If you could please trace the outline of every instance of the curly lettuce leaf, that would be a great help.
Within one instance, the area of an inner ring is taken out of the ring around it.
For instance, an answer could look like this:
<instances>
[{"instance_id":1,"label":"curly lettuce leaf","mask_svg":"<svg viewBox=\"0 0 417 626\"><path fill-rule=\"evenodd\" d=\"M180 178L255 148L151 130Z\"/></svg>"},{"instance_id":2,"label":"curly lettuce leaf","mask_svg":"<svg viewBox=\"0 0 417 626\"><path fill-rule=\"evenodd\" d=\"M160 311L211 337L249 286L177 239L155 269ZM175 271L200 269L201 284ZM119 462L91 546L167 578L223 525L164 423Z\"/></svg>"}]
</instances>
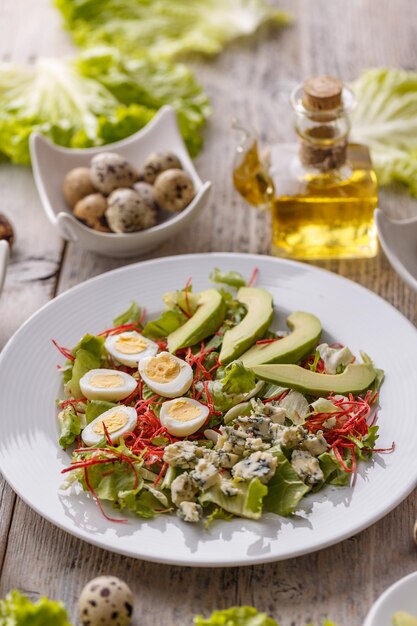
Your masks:
<instances>
[{"instance_id":1,"label":"curly lettuce leaf","mask_svg":"<svg viewBox=\"0 0 417 626\"><path fill-rule=\"evenodd\" d=\"M184 0L160 0L153 2L145 0L55 0L55 4L63 15L66 25L78 46L87 47L103 44L110 44L130 55L135 55L144 50L155 58L167 60L191 53L211 55L219 53L228 42L236 38L250 35L266 22L281 26L289 22L288 14L273 7L263 0L195 0L191 2Z\"/></svg>"},{"instance_id":2,"label":"curly lettuce leaf","mask_svg":"<svg viewBox=\"0 0 417 626\"><path fill-rule=\"evenodd\" d=\"M263 501L268 492L268 487L263 484L255 477L248 484L244 483L240 483L237 485L239 489L239 493L232 497L227 496L222 492L218 486L213 487L202 493L199 499L202 505L211 503L216 505L225 511L235 516L251 519L259 519L262 514L262 507Z\"/></svg>"},{"instance_id":3,"label":"curly lettuce leaf","mask_svg":"<svg viewBox=\"0 0 417 626\"><path fill-rule=\"evenodd\" d=\"M248 606L240 606L222 610L214 611L208 619L204 619L201 615L194 618L194 626L278 626L277 622L266 614L264 613L259 613L254 607Z\"/></svg>"},{"instance_id":4,"label":"curly lettuce leaf","mask_svg":"<svg viewBox=\"0 0 417 626\"><path fill-rule=\"evenodd\" d=\"M207 389L200 382L196 384L196 389L202 392L205 401L212 401L216 410L224 412L228 410L252 396L263 387L263 382L257 383L252 372L244 367L240 361L235 361L226 366L223 370L219 370L221 378L211 381L206 381ZM210 423L210 428L214 425Z\"/></svg>"},{"instance_id":5,"label":"curly lettuce leaf","mask_svg":"<svg viewBox=\"0 0 417 626\"><path fill-rule=\"evenodd\" d=\"M364 72L352 85L358 103L352 114L352 128L351 137L353 141L365 144L369 147L379 183L383 185L395 182L403 184L412 195L417 197L417 72L388 68L375 68Z\"/></svg>"},{"instance_id":6,"label":"curly lettuce leaf","mask_svg":"<svg viewBox=\"0 0 417 626\"><path fill-rule=\"evenodd\" d=\"M15 163L29 164L30 160L28 143L30 134L35 131L43 134L59 145L78 148L102 145L123 139L144 127L152 118L161 106L169 104L176 110L180 129L191 154L196 155L202 146L201 129L210 111L207 97L188 69L182 65L152 60L146 55L136 59L125 59L116 48L103 47L89 50L74 59L39 58L33 66L24 67L8 63L0 64L0 155Z\"/></svg>"},{"instance_id":7,"label":"curly lettuce leaf","mask_svg":"<svg viewBox=\"0 0 417 626\"><path fill-rule=\"evenodd\" d=\"M116 327L130 323L134 323L138 322L141 317L141 309L136 301L132 301L132 302L129 308L115 318L114 317L113 323L114 327Z\"/></svg>"},{"instance_id":8,"label":"curly lettuce leaf","mask_svg":"<svg viewBox=\"0 0 417 626\"><path fill-rule=\"evenodd\" d=\"M72 406L68 405L59 416L58 420L60 431L59 445L65 449L72 445L80 434L82 429L82 424L80 418L77 414Z\"/></svg>"},{"instance_id":9,"label":"curly lettuce leaf","mask_svg":"<svg viewBox=\"0 0 417 626\"><path fill-rule=\"evenodd\" d=\"M53 601L43 597L39 599L36 603L32 603L29 599L18 591L14 590L9 593L4 599L0 601L0 623L5 626L71 626L67 613L63 605L59 602Z\"/></svg>"},{"instance_id":10,"label":"curly lettuce leaf","mask_svg":"<svg viewBox=\"0 0 417 626\"><path fill-rule=\"evenodd\" d=\"M242 275L238 271L234 271L222 272L219 268L215 268L210 274L209 279L212 282L221 284L225 284L231 287L238 288L245 286L246 282Z\"/></svg>"},{"instance_id":11,"label":"curly lettuce leaf","mask_svg":"<svg viewBox=\"0 0 417 626\"><path fill-rule=\"evenodd\" d=\"M104 337L95 336L87 333L76 346L72 349L71 353L75 357L74 361L67 364L64 374L64 380L67 394L75 398L81 398L83 395L80 388L79 382L82 377L89 371L100 367L104 349Z\"/></svg>"},{"instance_id":12,"label":"curly lettuce leaf","mask_svg":"<svg viewBox=\"0 0 417 626\"><path fill-rule=\"evenodd\" d=\"M268 483L268 493L265 498L264 505L266 510L283 516L288 516L294 513L299 502L310 490L310 489L298 476L284 454L279 448L273 452L277 459L277 466L275 474Z\"/></svg>"},{"instance_id":13,"label":"curly lettuce leaf","mask_svg":"<svg viewBox=\"0 0 417 626\"><path fill-rule=\"evenodd\" d=\"M181 326L188 320L185 315L177 311L168 310L164 312L158 319L147 322L143 330L143 335L148 338L153 339L164 338Z\"/></svg>"},{"instance_id":14,"label":"curly lettuce leaf","mask_svg":"<svg viewBox=\"0 0 417 626\"><path fill-rule=\"evenodd\" d=\"M224 393L228 395L235 394L246 394L253 390L256 384L255 374L252 371L245 368L242 362L238 361L234 361L224 369L224 375L222 379L222 385Z\"/></svg>"}]
</instances>

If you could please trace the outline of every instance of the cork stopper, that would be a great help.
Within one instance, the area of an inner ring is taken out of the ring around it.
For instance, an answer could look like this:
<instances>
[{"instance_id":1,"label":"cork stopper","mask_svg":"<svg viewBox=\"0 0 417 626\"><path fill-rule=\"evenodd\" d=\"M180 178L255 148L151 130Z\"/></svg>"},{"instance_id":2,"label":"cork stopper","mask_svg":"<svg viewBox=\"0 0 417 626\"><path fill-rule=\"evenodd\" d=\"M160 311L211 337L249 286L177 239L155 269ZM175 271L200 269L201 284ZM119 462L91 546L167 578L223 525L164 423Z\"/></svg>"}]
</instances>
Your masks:
<instances>
[{"instance_id":1,"label":"cork stopper","mask_svg":"<svg viewBox=\"0 0 417 626\"><path fill-rule=\"evenodd\" d=\"M342 98L343 82L334 77L326 75L312 77L305 81L302 102L305 108L310 111L314 111L318 112L334 110L340 108L342 104Z\"/></svg>"}]
</instances>

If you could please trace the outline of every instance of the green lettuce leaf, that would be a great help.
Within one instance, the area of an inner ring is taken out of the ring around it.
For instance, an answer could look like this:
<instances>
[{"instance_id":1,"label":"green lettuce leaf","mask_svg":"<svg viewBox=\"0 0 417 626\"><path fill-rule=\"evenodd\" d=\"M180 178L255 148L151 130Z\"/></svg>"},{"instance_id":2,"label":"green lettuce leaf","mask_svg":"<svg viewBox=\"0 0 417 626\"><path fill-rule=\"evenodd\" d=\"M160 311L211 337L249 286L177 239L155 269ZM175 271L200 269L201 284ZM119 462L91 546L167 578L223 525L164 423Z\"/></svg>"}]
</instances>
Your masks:
<instances>
[{"instance_id":1,"label":"green lettuce leaf","mask_svg":"<svg viewBox=\"0 0 417 626\"><path fill-rule=\"evenodd\" d=\"M264 613L259 613L254 607L246 606L240 606L222 610L214 611L208 619L204 619L201 615L194 618L194 626L278 626L278 623Z\"/></svg>"},{"instance_id":2,"label":"green lettuce leaf","mask_svg":"<svg viewBox=\"0 0 417 626\"><path fill-rule=\"evenodd\" d=\"M251 519L259 519L262 514L262 502L268 492L268 487L264 486L256 477L248 483L240 483L236 486L239 488L239 493L232 497L227 496L222 492L218 486L213 487L202 494L199 499L202 505L212 503L222 508L223 510L236 516Z\"/></svg>"},{"instance_id":3,"label":"green lettuce leaf","mask_svg":"<svg viewBox=\"0 0 417 626\"><path fill-rule=\"evenodd\" d=\"M324 477L324 482L337 486L347 486L350 481L351 475L344 470L335 456L333 450L329 452L325 452L318 457L321 469L322 469Z\"/></svg>"},{"instance_id":4,"label":"green lettuce leaf","mask_svg":"<svg viewBox=\"0 0 417 626\"><path fill-rule=\"evenodd\" d=\"M61 413L58 421L60 429L59 445L65 449L74 443L81 432L82 428L82 424L80 418L77 414L72 406L68 405Z\"/></svg>"},{"instance_id":5,"label":"green lettuce leaf","mask_svg":"<svg viewBox=\"0 0 417 626\"><path fill-rule=\"evenodd\" d=\"M239 272L235 271L222 272L219 268L215 268L211 273L209 277L209 280L215 283L225 284L231 287L238 288L245 286L246 282L242 275Z\"/></svg>"},{"instance_id":6,"label":"green lettuce leaf","mask_svg":"<svg viewBox=\"0 0 417 626\"><path fill-rule=\"evenodd\" d=\"M141 316L141 309L136 301L132 301L132 302L129 308L114 319L113 322L114 327L116 327L130 323L134 323L138 322Z\"/></svg>"},{"instance_id":7,"label":"green lettuce leaf","mask_svg":"<svg viewBox=\"0 0 417 626\"><path fill-rule=\"evenodd\" d=\"M352 114L352 125L351 140L365 144L370 148L372 160L377 174L378 180L381 185L397 182L404 184L412 195L417 196L417 73L400 69L376 68L364 72L352 85L358 103Z\"/></svg>"},{"instance_id":8,"label":"green lettuce leaf","mask_svg":"<svg viewBox=\"0 0 417 626\"><path fill-rule=\"evenodd\" d=\"M164 312L158 319L147 322L143 330L143 335L148 338L152 339L165 338L172 332L174 331L185 323L187 319L185 315L177 311L168 310Z\"/></svg>"},{"instance_id":9,"label":"green lettuce leaf","mask_svg":"<svg viewBox=\"0 0 417 626\"><path fill-rule=\"evenodd\" d=\"M40 598L36 603L32 603L29 599L18 591L14 590L9 593L4 599L0 601L0 624L7 626L72 626L69 622L67 613L63 605L59 602L49 600L44 597Z\"/></svg>"},{"instance_id":10,"label":"green lettuce leaf","mask_svg":"<svg viewBox=\"0 0 417 626\"><path fill-rule=\"evenodd\" d=\"M87 403L85 415L86 423L87 425L100 415L106 411L116 406L116 403L111 402L103 400L91 400Z\"/></svg>"},{"instance_id":11,"label":"green lettuce leaf","mask_svg":"<svg viewBox=\"0 0 417 626\"><path fill-rule=\"evenodd\" d=\"M284 454L279 448L272 451L277 459L277 466L275 474L268 483L268 493L265 498L264 505L266 510L283 516L288 516L294 513L297 506L300 501L310 489L298 476L287 459Z\"/></svg>"},{"instance_id":12,"label":"green lettuce leaf","mask_svg":"<svg viewBox=\"0 0 417 626\"><path fill-rule=\"evenodd\" d=\"M66 384L66 390L69 395L75 398L80 398L83 396L79 384L80 379L89 371L100 367L104 349L104 337L100 337L89 334L86 334L77 345L70 351L75 358L73 362L67 364L65 371L64 380Z\"/></svg>"},{"instance_id":13,"label":"green lettuce leaf","mask_svg":"<svg viewBox=\"0 0 417 626\"><path fill-rule=\"evenodd\" d=\"M233 39L254 33L262 23L269 22L278 25L286 25L289 19L287 14L271 6L263 0L195 0L191 2L184 0L159 0L155 2L143 0L55 0L55 5L59 8L76 43L84 48L102 44L112 44L131 56L145 50L155 58L168 59L195 52L210 55L219 53L226 44Z\"/></svg>"},{"instance_id":14,"label":"green lettuce leaf","mask_svg":"<svg viewBox=\"0 0 417 626\"><path fill-rule=\"evenodd\" d=\"M245 394L253 390L256 384L255 376L253 372L245 368L242 362L238 361L234 361L224 368L224 376L222 379L222 385L224 393L228 395L235 394Z\"/></svg>"},{"instance_id":15,"label":"green lettuce leaf","mask_svg":"<svg viewBox=\"0 0 417 626\"><path fill-rule=\"evenodd\" d=\"M152 60L147 56L135 59L123 57L117 49L103 47L84 52L76 59L39 58L33 66L26 67L5 63L0 65L0 154L15 163L26 164L30 161L28 143L30 134L35 131L42 133L58 145L79 148L101 145L119 140L132 134L144 127L163 104L171 104L176 111L181 132L192 155L197 154L202 144L201 129L210 111L207 98L189 70L183 65Z\"/></svg>"}]
</instances>

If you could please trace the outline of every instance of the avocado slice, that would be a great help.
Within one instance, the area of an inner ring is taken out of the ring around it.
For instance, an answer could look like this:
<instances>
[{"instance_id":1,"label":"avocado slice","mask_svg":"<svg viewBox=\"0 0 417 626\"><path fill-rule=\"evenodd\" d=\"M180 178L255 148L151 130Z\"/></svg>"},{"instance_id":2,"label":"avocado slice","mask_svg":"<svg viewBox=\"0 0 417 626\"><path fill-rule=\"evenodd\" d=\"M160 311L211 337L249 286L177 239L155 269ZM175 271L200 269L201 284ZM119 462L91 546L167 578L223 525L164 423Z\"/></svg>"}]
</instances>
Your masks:
<instances>
[{"instance_id":1,"label":"avocado slice","mask_svg":"<svg viewBox=\"0 0 417 626\"><path fill-rule=\"evenodd\" d=\"M417 626L417 618L405 612L402 611L396 612L393 617L393 626Z\"/></svg>"},{"instance_id":2,"label":"avocado slice","mask_svg":"<svg viewBox=\"0 0 417 626\"><path fill-rule=\"evenodd\" d=\"M271 322L274 314L272 298L271 294L263 288L249 287L241 287L237 293L236 299L247 307L247 313L241 322L229 330L225 332L219 357L220 364L226 364L236 359L259 339L263 337Z\"/></svg>"},{"instance_id":3,"label":"avocado slice","mask_svg":"<svg viewBox=\"0 0 417 626\"><path fill-rule=\"evenodd\" d=\"M199 293L197 310L191 318L184 324L169 335L167 339L168 343L167 347L169 352L173 353L182 348L194 345L216 332L223 321L225 316L225 305L221 294L215 289L209 289Z\"/></svg>"},{"instance_id":4,"label":"avocado slice","mask_svg":"<svg viewBox=\"0 0 417 626\"><path fill-rule=\"evenodd\" d=\"M299 391L302 393L315 396L328 396L331 392L345 395L348 393L357 394L368 388L372 383L376 376L376 370L369 364L356 364L355 363L347 366L343 373L334 375L320 374L303 368L297 365L289 364L281 364L261 365L251 368L258 379L269 381L268 382Z\"/></svg>"},{"instance_id":5,"label":"avocado slice","mask_svg":"<svg viewBox=\"0 0 417 626\"><path fill-rule=\"evenodd\" d=\"M254 345L240 357L245 367L252 368L258 365L269 363L295 363L310 353L316 346L320 337L322 329L320 320L314 314L298 311L291 314L287 319L287 325L292 330L291 334L272 343L260 345Z\"/></svg>"}]
</instances>

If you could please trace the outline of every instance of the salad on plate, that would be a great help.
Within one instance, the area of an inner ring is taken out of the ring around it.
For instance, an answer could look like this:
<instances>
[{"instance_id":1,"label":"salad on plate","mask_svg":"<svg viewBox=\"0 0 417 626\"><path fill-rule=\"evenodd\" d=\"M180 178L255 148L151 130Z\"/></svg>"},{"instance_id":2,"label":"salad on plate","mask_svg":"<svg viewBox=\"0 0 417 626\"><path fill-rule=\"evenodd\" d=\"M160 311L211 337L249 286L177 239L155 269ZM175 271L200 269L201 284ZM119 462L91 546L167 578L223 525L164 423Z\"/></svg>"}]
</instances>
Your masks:
<instances>
[{"instance_id":1,"label":"salad on plate","mask_svg":"<svg viewBox=\"0 0 417 626\"><path fill-rule=\"evenodd\" d=\"M109 501L118 510L145 518L175 512L184 522L204 522L207 526L215 520L239 517L258 520L265 511L288 517L294 513L303 497L328 485L347 486L354 478L358 463L368 461L374 453L392 450L378 448L377 399L384 375L366 354L354 355L346 345L321 342L322 324L310 311L295 311L287 317L288 330L275 330L273 297L267 290L256 286L257 269L248 281L236 271L224 272L216 269L209 275L214 287L194 293L191 278L182 289L163 294L165 309L157 319L147 319L146 312L135 302L113 322L113 326L96 335L85 334L76 346L67 349L54 342L67 361L61 369L65 391L58 402L59 445L71 453L63 489L77 487L90 493L109 521L127 521L109 516L102 504Z\"/></svg>"}]
</instances>

